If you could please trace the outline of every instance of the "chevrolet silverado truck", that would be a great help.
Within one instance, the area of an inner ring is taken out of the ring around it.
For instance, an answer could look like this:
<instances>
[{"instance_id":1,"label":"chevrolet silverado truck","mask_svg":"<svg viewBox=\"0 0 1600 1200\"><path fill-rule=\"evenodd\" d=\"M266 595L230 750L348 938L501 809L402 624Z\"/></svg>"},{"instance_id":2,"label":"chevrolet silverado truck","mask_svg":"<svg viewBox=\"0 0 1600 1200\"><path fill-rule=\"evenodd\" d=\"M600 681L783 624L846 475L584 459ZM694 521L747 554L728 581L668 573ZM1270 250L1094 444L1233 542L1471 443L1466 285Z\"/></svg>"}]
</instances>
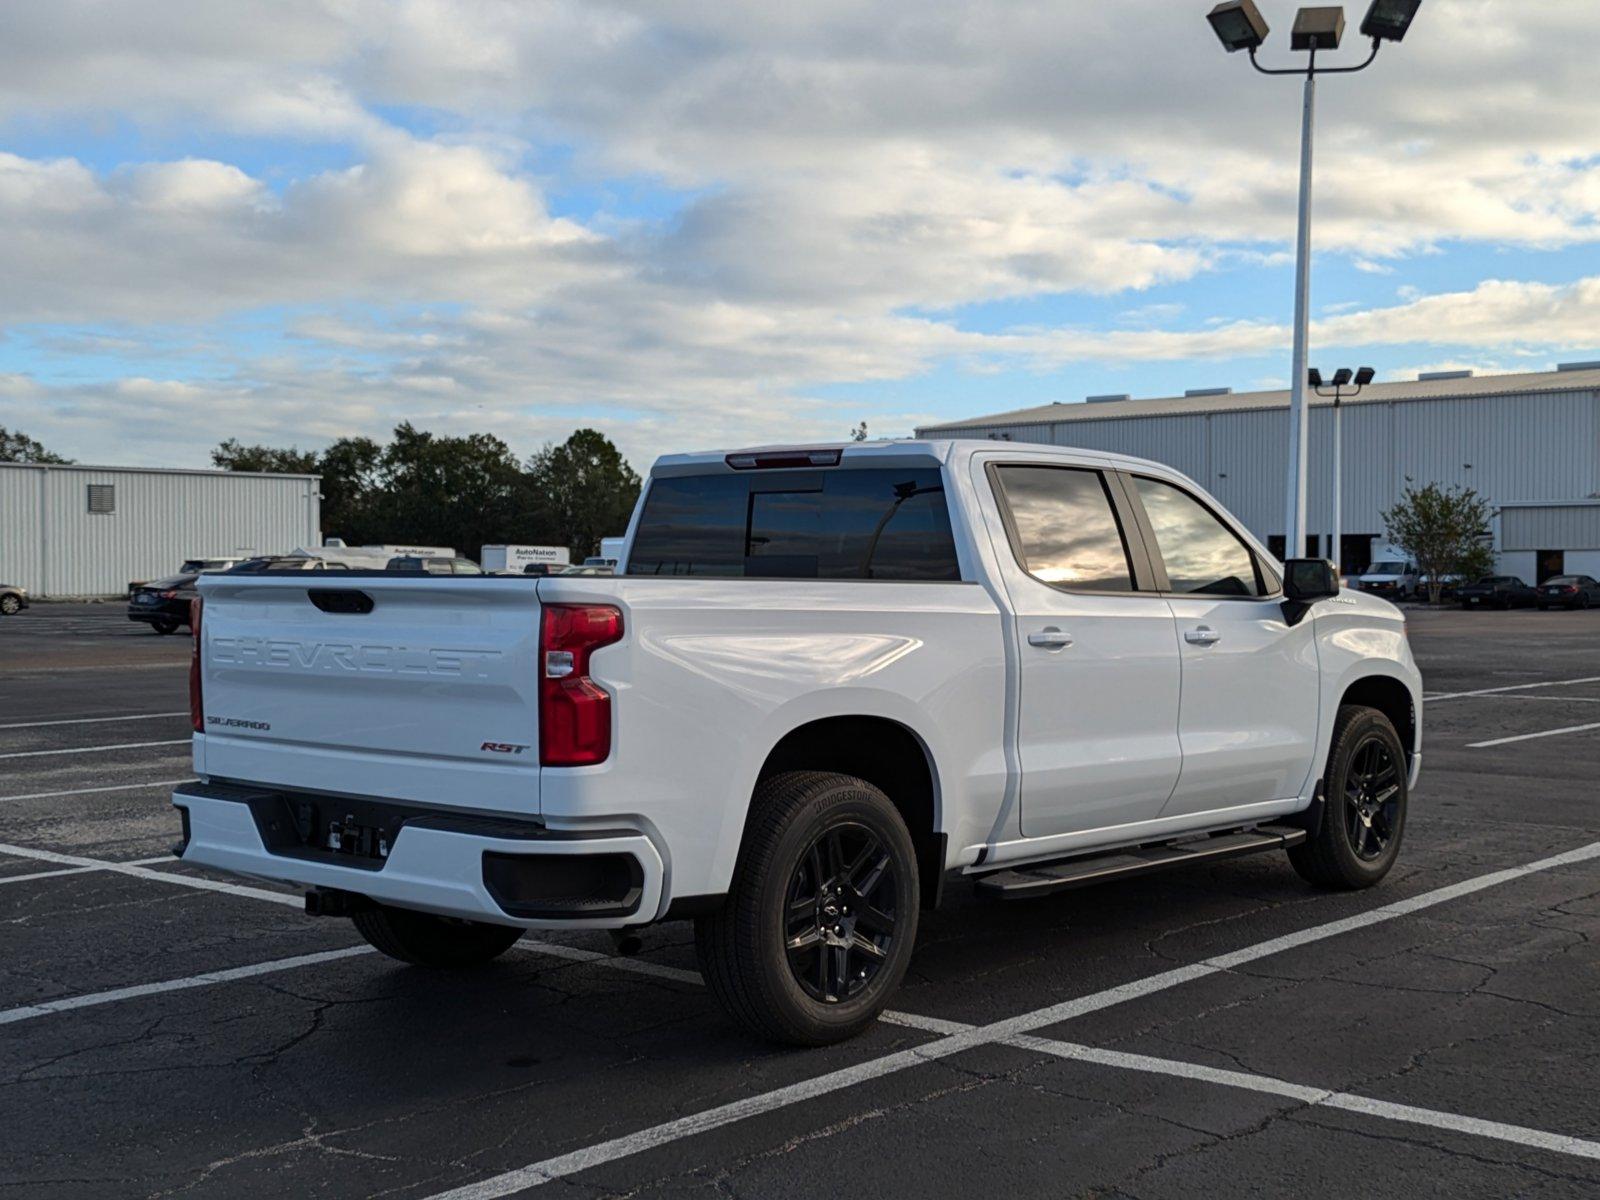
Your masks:
<instances>
[{"instance_id":1,"label":"chevrolet silverado truck","mask_svg":"<svg viewBox=\"0 0 1600 1200\"><path fill-rule=\"evenodd\" d=\"M1042 896L1091 882L1277 848L1315 886L1368 888L1395 863L1420 762L1422 691L1400 611L1383 599L1340 588L1328 561L1277 561L1193 481L1160 464L1099 452L973 441L906 441L668 456L656 462L633 515L616 576L202 575L191 672L194 782L176 788L184 862L303 887L309 912L348 918L374 947L407 964L460 969L495 959L528 930L610 930L622 941L652 922L691 918L704 979L731 1016L762 1036L804 1045L840 1040L872 1022L906 972L920 917L955 879L1000 899Z\"/></svg>"}]
</instances>

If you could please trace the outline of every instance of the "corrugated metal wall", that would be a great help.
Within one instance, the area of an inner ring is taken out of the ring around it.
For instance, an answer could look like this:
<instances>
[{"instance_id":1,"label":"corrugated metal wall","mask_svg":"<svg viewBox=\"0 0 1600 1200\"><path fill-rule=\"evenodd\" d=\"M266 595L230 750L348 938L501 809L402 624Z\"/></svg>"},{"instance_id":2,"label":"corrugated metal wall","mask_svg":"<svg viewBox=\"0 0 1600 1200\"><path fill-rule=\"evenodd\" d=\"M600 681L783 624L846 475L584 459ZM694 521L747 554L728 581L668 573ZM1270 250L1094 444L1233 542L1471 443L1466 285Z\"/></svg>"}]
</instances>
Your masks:
<instances>
[{"instance_id":1,"label":"corrugated metal wall","mask_svg":"<svg viewBox=\"0 0 1600 1200\"><path fill-rule=\"evenodd\" d=\"M318 481L303 477L63 466L41 467L0 464L0 580L20 584L38 596L88 596L121 594L129 581L170 575L184 559L283 552L318 541L320 522ZM109 483L115 487L115 510L109 514L89 512L88 485Z\"/></svg>"},{"instance_id":2,"label":"corrugated metal wall","mask_svg":"<svg viewBox=\"0 0 1600 1200\"><path fill-rule=\"evenodd\" d=\"M1554 504L1546 506L1506 508L1501 513L1501 549L1506 551L1569 550L1600 550L1600 505Z\"/></svg>"},{"instance_id":3,"label":"corrugated metal wall","mask_svg":"<svg viewBox=\"0 0 1600 1200\"><path fill-rule=\"evenodd\" d=\"M1521 395L1425 399L1354 404L1343 408L1344 532L1382 534L1381 511L1395 502L1407 482L1470 485L1492 503L1580 499L1600 490L1600 393L1585 390ZM1049 425L987 426L964 437L1009 433L1013 441L1038 441L1125 453L1166 463L1197 479L1260 538L1283 533L1287 410L1272 409L1060 421ZM1312 408L1310 429L1309 524L1312 532L1327 533L1331 525L1332 407Z\"/></svg>"}]
</instances>

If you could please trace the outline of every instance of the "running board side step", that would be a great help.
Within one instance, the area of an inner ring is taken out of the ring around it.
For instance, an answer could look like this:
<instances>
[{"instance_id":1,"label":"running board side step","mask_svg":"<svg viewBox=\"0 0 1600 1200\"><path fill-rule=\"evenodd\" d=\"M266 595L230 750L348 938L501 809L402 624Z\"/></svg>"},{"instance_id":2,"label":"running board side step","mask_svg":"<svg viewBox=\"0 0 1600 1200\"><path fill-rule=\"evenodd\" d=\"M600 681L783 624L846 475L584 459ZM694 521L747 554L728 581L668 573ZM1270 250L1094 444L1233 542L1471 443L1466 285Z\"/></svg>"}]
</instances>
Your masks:
<instances>
[{"instance_id":1,"label":"running board side step","mask_svg":"<svg viewBox=\"0 0 1600 1200\"><path fill-rule=\"evenodd\" d=\"M1285 849L1306 841L1306 830L1288 825L1264 825L1252 830L1207 837L1191 841L1148 846L1000 870L975 877L975 887L979 894L1008 900L1029 898L1072 888L1130 877L1190 864L1211 862L1269 850Z\"/></svg>"}]
</instances>

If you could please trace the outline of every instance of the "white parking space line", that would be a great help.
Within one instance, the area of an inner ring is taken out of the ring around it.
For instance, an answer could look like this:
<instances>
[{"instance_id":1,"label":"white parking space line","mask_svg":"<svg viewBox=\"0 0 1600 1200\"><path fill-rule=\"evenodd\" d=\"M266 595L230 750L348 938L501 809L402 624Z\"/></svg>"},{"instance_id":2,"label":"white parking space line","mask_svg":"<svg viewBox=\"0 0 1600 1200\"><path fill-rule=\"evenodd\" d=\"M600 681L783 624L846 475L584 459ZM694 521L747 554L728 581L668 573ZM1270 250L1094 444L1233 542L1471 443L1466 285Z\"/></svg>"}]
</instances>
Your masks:
<instances>
[{"instance_id":1,"label":"white parking space line","mask_svg":"<svg viewBox=\"0 0 1600 1200\"><path fill-rule=\"evenodd\" d=\"M1589 1159L1600 1159L1600 1143L1578 1137L1304 1085L1266 1076L1045 1038L1026 1033L992 1037L993 1030L1022 1021L1036 1028L1041 1012L984 1027L892 1010L882 1014L886 1023L932 1032L961 1049L996 1043L1074 1061L1189 1080L1282 1097L1312 1107L1326 1107ZM444 1193L432 1200L478 1200L528 1188L689 1136L957 1052L935 1042L671 1122ZM142 997L234 982L375 953L372 947L361 945L54 1000L0 1011L1 1025ZM696 972L642 960L526 938L516 949L694 984L704 983ZM1431 892L1385 908L1410 912L1530 873L1600 857L1600 843L1575 851ZM1357 926L1337 921L1206 962L1202 967L1233 960L1246 961L1296 945ZM1129 998L1128 988L1098 994ZM1151 978L1168 979L1188 969ZM1136 995L1160 989L1138 988Z\"/></svg>"},{"instance_id":2,"label":"white parking space line","mask_svg":"<svg viewBox=\"0 0 1600 1200\"><path fill-rule=\"evenodd\" d=\"M120 750L167 746L188 745L192 742L190 737L179 739L134 743L111 744L97 746L1 753L0 759L10 759L96 753Z\"/></svg>"},{"instance_id":3,"label":"white parking space line","mask_svg":"<svg viewBox=\"0 0 1600 1200\"><path fill-rule=\"evenodd\" d=\"M1014 1038L1007 1044L1077 1061L1083 1061L1116 1068L1188 1079L1288 1098L1308 1105L1340 1109L1365 1115L1501 1141L1581 1158L1600 1159L1600 1142L1525 1127L1301 1085L1271 1077L1039 1038Z\"/></svg>"},{"instance_id":4,"label":"white parking space line","mask_svg":"<svg viewBox=\"0 0 1600 1200\"><path fill-rule=\"evenodd\" d=\"M1590 723L1564 727L1519 735L1498 738L1467 744L1467 748L1485 748L1520 742L1600 729L1600 723Z\"/></svg>"},{"instance_id":5,"label":"white parking space line","mask_svg":"<svg viewBox=\"0 0 1600 1200\"><path fill-rule=\"evenodd\" d=\"M338 950L316 953L148 984L137 985L61 999L0 1011L0 1024L7 1024L128 999L235 981L376 952L369 946L363 945Z\"/></svg>"},{"instance_id":6,"label":"white parking space line","mask_svg":"<svg viewBox=\"0 0 1600 1200\"><path fill-rule=\"evenodd\" d=\"M63 719L20 723L0 724L0 731L98 723L107 723L180 717L190 715L186 710L170 712L137 714L105 717Z\"/></svg>"},{"instance_id":7,"label":"white parking space line","mask_svg":"<svg viewBox=\"0 0 1600 1200\"><path fill-rule=\"evenodd\" d=\"M134 865L0 843L0 855L9 855L69 866L82 866L195 889L213 891L292 906L298 908L304 904L301 895L276 892L198 877L174 874Z\"/></svg>"},{"instance_id":8,"label":"white parking space line","mask_svg":"<svg viewBox=\"0 0 1600 1200\"><path fill-rule=\"evenodd\" d=\"M1600 703L1600 697L1578 696L1555 696L1547 695L1534 696L1520 695L1502 695L1495 699L1504 700L1556 703Z\"/></svg>"},{"instance_id":9,"label":"white parking space line","mask_svg":"<svg viewBox=\"0 0 1600 1200\"><path fill-rule=\"evenodd\" d=\"M0 886L57 877L101 871L107 869L99 866L78 866L18 875L0 877ZM149 858L129 861L121 865L140 866L173 861L170 854Z\"/></svg>"},{"instance_id":10,"label":"white parking space line","mask_svg":"<svg viewBox=\"0 0 1600 1200\"><path fill-rule=\"evenodd\" d=\"M4 796L0 796L0 802L11 801L20 801L124 791L151 788L163 788L191 782L188 778L178 780L163 780L132 784L62 790Z\"/></svg>"},{"instance_id":11,"label":"white parking space line","mask_svg":"<svg viewBox=\"0 0 1600 1200\"><path fill-rule=\"evenodd\" d=\"M1083 1015L1147 996L1287 950L1402 916L1539 872L1600 858L1600 841L1550 858L1466 880L1348 918L1307 929L1194 964L986 1025L949 1033L932 1042L671 1121L434 1195L430 1200L491 1200L559 1179L675 1141L985 1045L1001 1043Z\"/></svg>"},{"instance_id":12,"label":"white parking space line","mask_svg":"<svg viewBox=\"0 0 1600 1200\"><path fill-rule=\"evenodd\" d=\"M1600 676L1592 676L1572 679L1538 682L1430 695L1424 693L1424 702L1429 703L1454 699L1483 696L1541 688L1568 686L1590 683L1600 682Z\"/></svg>"}]
</instances>

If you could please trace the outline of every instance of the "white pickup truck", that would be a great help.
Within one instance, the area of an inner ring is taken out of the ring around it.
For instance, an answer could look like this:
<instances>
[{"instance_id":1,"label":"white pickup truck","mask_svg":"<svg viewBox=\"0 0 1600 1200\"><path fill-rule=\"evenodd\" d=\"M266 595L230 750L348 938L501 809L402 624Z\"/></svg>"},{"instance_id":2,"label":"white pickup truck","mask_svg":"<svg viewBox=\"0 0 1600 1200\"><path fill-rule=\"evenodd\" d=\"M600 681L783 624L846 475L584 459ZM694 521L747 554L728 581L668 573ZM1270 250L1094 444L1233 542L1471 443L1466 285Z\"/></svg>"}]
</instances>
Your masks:
<instances>
[{"instance_id":1,"label":"white pickup truck","mask_svg":"<svg viewBox=\"0 0 1600 1200\"><path fill-rule=\"evenodd\" d=\"M1420 763L1421 689L1400 612L1384 600L1338 588L1330 562L1276 562L1193 481L1152 462L1101 453L990 442L908 441L662 457L650 472L616 576L202 575L192 674L195 782L177 788L184 862L304 886L309 912L349 917L375 947L407 963L461 968L496 958L527 929L613 929L691 917L706 982L731 1015L762 1035L805 1045L839 1040L870 1024L906 971L921 909L938 903L946 880L964 878L996 898L1028 897L1169 866L1282 847L1302 877L1333 888L1374 885L1394 864Z\"/></svg>"}]
</instances>

